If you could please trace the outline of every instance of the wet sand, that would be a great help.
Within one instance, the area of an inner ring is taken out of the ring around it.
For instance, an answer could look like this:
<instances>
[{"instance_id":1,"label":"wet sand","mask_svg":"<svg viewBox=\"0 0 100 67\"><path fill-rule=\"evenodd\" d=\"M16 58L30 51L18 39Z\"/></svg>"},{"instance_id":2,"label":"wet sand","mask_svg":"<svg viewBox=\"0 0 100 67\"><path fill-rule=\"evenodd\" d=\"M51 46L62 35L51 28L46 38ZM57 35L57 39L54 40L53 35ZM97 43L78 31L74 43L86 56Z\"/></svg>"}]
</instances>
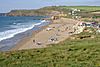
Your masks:
<instances>
[{"instance_id":1,"label":"wet sand","mask_svg":"<svg viewBox=\"0 0 100 67\"><path fill-rule=\"evenodd\" d=\"M26 37L21 41L13 48L10 50L20 50L27 49L40 48L44 48L48 46L48 44L55 44L65 40L66 39L71 35L74 33L71 33L75 31L74 30L73 26L79 22L81 21L73 20L74 19L60 18L62 19L55 20L49 25L43 28L42 30L33 32L33 35L29 37Z\"/></svg>"}]
</instances>

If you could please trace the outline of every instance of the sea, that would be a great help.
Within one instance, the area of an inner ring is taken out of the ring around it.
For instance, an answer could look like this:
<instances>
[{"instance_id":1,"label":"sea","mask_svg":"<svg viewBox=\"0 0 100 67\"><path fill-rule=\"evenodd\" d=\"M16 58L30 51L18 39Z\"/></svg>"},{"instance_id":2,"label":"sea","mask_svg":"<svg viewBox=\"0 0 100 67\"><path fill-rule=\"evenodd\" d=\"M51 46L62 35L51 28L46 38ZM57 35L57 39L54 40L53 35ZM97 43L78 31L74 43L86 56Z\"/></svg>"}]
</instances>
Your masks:
<instances>
[{"instance_id":1,"label":"sea","mask_svg":"<svg viewBox=\"0 0 100 67\"><path fill-rule=\"evenodd\" d=\"M22 40L20 39L22 39L26 36L31 36L32 35L32 31L39 30L41 29L41 26L44 26L49 24L50 22L51 21L42 20L42 18L49 18L46 16L30 16L32 17L28 16L14 16L16 17L12 16L0 16L0 51L8 51L12 48L20 41Z\"/></svg>"}]
</instances>

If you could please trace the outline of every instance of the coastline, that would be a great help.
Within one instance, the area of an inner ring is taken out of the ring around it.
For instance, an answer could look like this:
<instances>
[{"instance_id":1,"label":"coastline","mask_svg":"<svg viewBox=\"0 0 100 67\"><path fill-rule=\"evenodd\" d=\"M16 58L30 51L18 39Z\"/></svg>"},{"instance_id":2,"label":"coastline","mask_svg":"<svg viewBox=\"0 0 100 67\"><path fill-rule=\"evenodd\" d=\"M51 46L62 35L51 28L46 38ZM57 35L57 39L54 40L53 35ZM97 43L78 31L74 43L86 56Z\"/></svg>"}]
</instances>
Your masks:
<instances>
[{"instance_id":1,"label":"coastline","mask_svg":"<svg viewBox=\"0 0 100 67\"><path fill-rule=\"evenodd\" d=\"M48 47L48 44L55 44L65 40L66 39L71 35L73 34L69 33L74 31L74 29L72 27L77 23L81 21L74 20L72 19L62 18L57 20L52 20L54 21L50 24L41 28L43 29L41 30L31 32L33 33L32 36L27 37L23 38L20 42L16 44L16 46L11 49L11 51L18 50L30 49L37 48L43 48ZM41 42L41 45L37 45L38 42ZM51 41L51 39L54 39L54 41ZM35 40L35 43L33 43L33 40ZM67 28L69 29L66 29Z\"/></svg>"},{"instance_id":2,"label":"coastline","mask_svg":"<svg viewBox=\"0 0 100 67\"><path fill-rule=\"evenodd\" d=\"M18 50L22 45L23 47L23 44L29 42L27 41L31 40L32 36L33 38L34 36L48 26L42 26L41 28L43 29L40 30L32 31L32 35L28 36L25 37L20 40L15 46L10 49L10 51Z\"/></svg>"},{"instance_id":3,"label":"coastline","mask_svg":"<svg viewBox=\"0 0 100 67\"><path fill-rule=\"evenodd\" d=\"M29 17L31 16L15 16L17 17L9 16L5 16L7 17L2 16L1 18L0 16L0 19L4 20L0 22L2 23L0 25L1 25L0 30L0 51L8 51L13 47L21 40L25 37L30 36L32 33L32 31L42 29L39 27L47 25L49 22L49 20L48 23L44 23L48 21L43 20L42 18L47 18L49 17L41 16L35 16Z\"/></svg>"}]
</instances>

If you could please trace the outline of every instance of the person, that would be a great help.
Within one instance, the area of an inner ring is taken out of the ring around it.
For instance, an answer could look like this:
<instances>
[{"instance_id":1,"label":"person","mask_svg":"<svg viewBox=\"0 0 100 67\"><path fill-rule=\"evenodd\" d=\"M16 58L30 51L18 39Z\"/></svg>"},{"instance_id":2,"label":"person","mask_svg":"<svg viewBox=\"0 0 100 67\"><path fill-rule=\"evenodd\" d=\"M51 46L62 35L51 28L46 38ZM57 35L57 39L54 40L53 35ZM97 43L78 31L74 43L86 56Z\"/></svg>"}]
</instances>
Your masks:
<instances>
[{"instance_id":1,"label":"person","mask_svg":"<svg viewBox=\"0 0 100 67\"><path fill-rule=\"evenodd\" d=\"M42 45L42 43L41 42L37 42L37 45Z\"/></svg>"},{"instance_id":2,"label":"person","mask_svg":"<svg viewBox=\"0 0 100 67\"><path fill-rule=\"evenodd\" d=\"M51 41L54 41L53 37L52 39L51 37Z\"/></svg>"},{"instance_id":3,"label":"person","mask_svg":"<svg viewBox=\"0 0 100 67\"><path fill-rule=\"evenodd\" d=\"M66 32L68 29L68 27L66 27L65 30Z\"/></svg>"},{"instance_id":4,"label":"person","mask_svg":"<svg viewBox=\"0 0 100 67\"><path fill-rule=\"evenodd\" d=\"M33 43L35 43L35 40L33 40Z\"/></svg>"}]
</instances>

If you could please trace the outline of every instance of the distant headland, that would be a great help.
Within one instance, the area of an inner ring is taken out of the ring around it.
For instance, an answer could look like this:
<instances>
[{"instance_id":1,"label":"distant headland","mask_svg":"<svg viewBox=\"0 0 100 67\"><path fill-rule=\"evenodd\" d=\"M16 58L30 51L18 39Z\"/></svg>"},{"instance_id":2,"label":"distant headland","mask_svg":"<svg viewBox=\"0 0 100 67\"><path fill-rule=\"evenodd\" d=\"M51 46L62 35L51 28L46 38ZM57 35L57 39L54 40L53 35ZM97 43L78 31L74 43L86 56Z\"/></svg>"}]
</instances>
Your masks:
<instances>
[{"instance_id":1,"label":"distant headland","mask_svg":"<svg viewBox=\"0 0 100 67\"><path fill-rule=\"evenodd\" d=\"M11 10L10 12L6 13L0 13L0 16L51 16L61 14L61 13L68 14L68 18L70 15L69 13L71 12L73 8L76 9L78 9L82 11L77 13L80 14L82 17L82 15L87 16L92 16L90 15L92 11L93 12L100 12L100 6L50 6L48 7L44 7L39 9L25 10Z\"/></svg>"}]
</instances>

